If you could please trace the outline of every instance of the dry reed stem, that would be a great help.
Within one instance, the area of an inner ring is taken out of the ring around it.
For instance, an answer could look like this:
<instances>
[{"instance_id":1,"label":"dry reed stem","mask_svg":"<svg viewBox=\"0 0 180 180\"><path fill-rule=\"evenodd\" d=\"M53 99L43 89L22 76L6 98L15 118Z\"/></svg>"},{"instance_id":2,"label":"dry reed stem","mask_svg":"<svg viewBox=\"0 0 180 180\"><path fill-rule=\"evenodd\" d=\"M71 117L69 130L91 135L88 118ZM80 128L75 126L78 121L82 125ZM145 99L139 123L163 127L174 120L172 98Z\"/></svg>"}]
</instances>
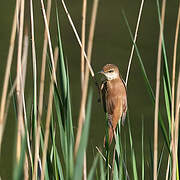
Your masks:
<instances>
[{"instance_id":1,"label":"dry reed stem","mask_svg":"<svg viewBox=\"0 0 180 180\"><path fill-rule=\"evenodd\" d=\"M16 91L17 99L18 117L18 122L17 139L17 162L19 162L20 155L21 149L21 137L24 136L24 130L23 113L22 96L23 92L22 91L21 77L22 73L21 70L22 48L23 33L24 19L24 0L21 0L20 17L20 26L19 31L18 46L17 63L17 80Z\"/></svg>"},{"instance_id":2,"label":"dry reed stem","mask_svg":"<svg viewBox=\"0 0 180 180\"><path fill-rule=\"evenodd\" d=\"M62 1L62 6L63 4L64 9L69 21L72 28L74 32L80 46L82 49L82 44L76 29L74 25L70 15L64 2L64 0L60 0ZM83 53L89 68L90 72L91 72L91 76L94 77L94 72L89 62L89 60L85 52L85 50L83 50Z\"/></svg>"},{"instance_id":3,"label":"dry reed stem","mask_svg":"<svg viewBox=\"0 0 180 180\"><path fill-rule=\"evenodd\" d=\"M85 73L85 67L84 56L83 51L85 48L85 31L86 27L85 29L86 25L85 27L86 23L86 18L87 4L87 0L83 0L83 4L82 15L82 26L81 39L82 43L81 54L81 82L82 92L83 90L84 77Z\"/></svg>"},{"instance_id":4,"label":"dry reed stem","mask_svg":"<svg viewBox=\"0 0 180 180\"><path fill-rule=\"evenodd\" d=\"M34 91L34 102L33 106L34 112L33 112L35 117L35 121L36 121L37 107L37 72L36 57L35 43L34 30L34 21L33 8L33 4L32 0L30 0L30 11L31 27L31 36L32 44L31 42L32 50L32 54L33 70L33 75ZM33 166L33 161L32 163L32 168Z\"/></svg>"},{"instance_id":5,"label":"dry reed stem","mask_svg":"<svg viewBox=\"0 0 180 180\"><path fill-rule=\"evenodd\" d=\"M164 24L165 10L166 0L163 0L162 3L161 20L160 28L159 41L158 48L157 65L156 83L156 90L155 105L154 122L154 157L153 176L154 176L153 179L156 180L157 180L157 172L158 154L158 122L159 104L159 100L160 82L160 78L161 62L162 44L162 40Z\"/></svg>"},{"instance_id":6,"label":"dry reed stem","mask_svg":"<svg viewBox=\"0 0 180 180\"><path fill-rule=\"evenodd\" d=\"M177 163L178 159L177 161L178 154L177 153L178 149L178 145L179 131L179 121L180 105L180 71L179 69L179 74L177 88L176 104L175 124L175 128L174 139L174 144L173 159L173 165L172 176L172 180L176 180L176 171L178 170L177 166L178 167L177 165L178 161Z\"/></svg>"},{"instance_id":7,"label":"dry reed stem","mask_svg":"<svg viewBox=\"0 0 180 180\"><path fill-rule=\"evenodd\" d=\"M44 143L42 157L42 169L41 180L44 180L45 172L46 157L47 153L48 146L49 134L50 125L51 119L52 106L53 100L54 86L55 80L53 75L52 74L51 80L49 94L48 106L46 120L45 132L44 139ZM55 69L56 70L57 63L58 57L58 47L56 47L54 53Z\"/></svg>"},{"instance_id":8,"label":"dry reed stem","mask_svg":"<svg viewBox=\"0 0 180 180\"><path fill-rule=\"evenodd\" d=\"M19 7L15 13L16 13L16 30L19 34L19 29L20 25L19 22L19 18L20 8L21 0L17 0L16 3L17 1L17 6Z\"/></svg>"},{"instance_id":9,"label":"dry reed stem","mask_svg":"<svg viewBox=\"0 0 180 180\"><path fill-rule=\"evenodd\" d=\"M37 72L36 57L35 43L34 30L34 24L33 9L33 4L32 0L30 0L30 11L31 27L31 36L32 44L31 42L32 51L32 55L33 71L33 79L34 88L33 90L34 92L33 97L34 95L33 100L33 112L35 120L36 122L37 106ZM28 133L28 137L29 137L29 133L27 132Z\"/></svg>"},{"instance_id":10,"label":"dry reed stem","mask_svg":"<svg viewBox=\"0 0 180 180\"><path fill-rule=\"evenodd\" d=\"M33 70L33 80L34 88L34 92L33 97L34 95L34 99L33 102L34 100L33 106L34 106L33 108L35 119L36 122L37 106L37 73L36 58L35 42L34 31L34 24L33 9L33 5L32 0L30 0L30 10L31 26L31 36L32 44L31 42L32 48L32 54Z\"/></svg>"},{"instance_id":11,"label":"dry reed stem","mask_svg":"<svg viewBox=\"0 0 180 180\"><path fill-rule=\"evenodd\" d=\"M49 30L48 23L45 10L43 0L41 0L41 4L43 16L46 29L48 40L49 48L50 52L50 56L52 67L52 75L54 76L53 79L54 79L56 84L57 84L56 76L55 69L54 61L53 52L51 40L50 34Z\"/></svg>"},{"instance_id":12,"label":"dry reed stem","mask_svg":"<svg viewBox=\"0 0 180 180\"><path fill-rule=\"evenodd\" d=\"M172 175L172 179L175 180L176 178L176 172L177 158L176 145L176 141L178 138L179 137L175 137L175 133L177 133L178 130L174 123L174 111L175 113L174 106L174 102L175 86L175 79L176 65L177 49L178 35L179 31L180 15L180 5L179 5L177 21L176 28L175 38L174 45L173 63L172 82L172 91L171 108L171 127L172 143L173 141L172 146L173 164ZM176 114L178 110L177 109L176 107ZM177 121L176 124L178 124ZM175 127L175 131L174 130Z\"/></svg>"},{"instance_id":13,"label":"dry reed stem","mask_svg":"<svg viewBox=\"0 0 180 180\"><path fill-rule=\"evenodd\" d=\"M94 0L93 2L92 13L90 27L88 42L87 51L87 56L89 60L89 64L91 62L91 58L93 45L94 34L96 22L97 12L98 8L99 0ZM88 63L86 63L86 69L85 78L86 81L88 82L88 80L86 80L86 79L90 79L89 78L89 70L90 70L88 66Z\"/></svg>"},{"instance_id":14,"label":"dry reed stem","mask_svg":"<svg viewBox=\"0 0 180 180\"><path fill-rule=\"evenodd\" d=\"M83 94L84 86L84 81L85 71L85 67L84 56L83 51L85 48L85 38L86 22L86 16L87 4L87 0L83 0L82 16L82 26L81 39L82 43L81 54L81 90ZM83 179L85 180L87 179L86 162L86 152L84 152L84 156L83 171ZM83 124L85 120L85 108L84 106L83 113Z\"/></svg>"},{"instance_id":15,"label":"dry reed stem","mask_svg":"<svg viewBox=\"0 0 180 180\"><path fill-rule=\"evenodd\" d=\"M176 151L177 154L178 142L178 137L179 123L179 118L180 104L180 70L179 68L179 73L177 87L176 103L176 109L175 124L175 143L176 147L175 145Z\"/></svg>"},{"instance_id":16,"label":"dry reed stem","mask_svg":"<svg viewBox=\"0 0 180 180\"><path fill-rule=\"evenodd\" d=\"M17 23L17 19L19 12L19 0L17 0L16 3L16 5L14 13L12 28L11 36L10 41L9 50L7 59L7 63L5 72L4 81L3 87L1 100L0 113L0 153L1 151L1 146L3 134L6 121L6 119L4 115L5 111L7 93L9 81L11 67L13 56L15 40L16 35Z\"/></svg>"},{"instance_id":17,"label":"dry reed stem","mask_svg":"<svg viewBox=\"0 0 180 180\"><path fill-rule=\"evenodd\" d=\"M29 132L27 128L26 131L27 146L30 159L31 167L33 164L32 155L30 147L30 143ZM21 91L23 92L22 97L23 110L24 116L24 120L26 124L26 128L27 126L27 120L26 109L25 102L24 93L24 89ZM28 162L24 162L24 174L28 174L28 173L29 169L28 171L29 166ZM26 151L25 154L26 157L24 158L27 158L27 153Z\"/></svg>"},{"instance_id":18,"label":"dry reed stem","mask_svg":"<svg viewBox=\"0 0 180 180\"><path fill-rule=\"evenodd\" d=\"M24 90L25 86L26 77L27 63L28 52L29 42L28 32L28 28L26 25L25 29L24 40L23 44L23 48L22 63L22 68L21 66L22 70L22 79L23 77L22 82L22 87Z\"/></svg>"},{"instance_id":19,"label":"dry reed stem","mask_svg":"<svg viewBox=\"0 0 180 180\"><path fill-rule=\"evenodd\" d=\"M86 180L87 178L87 165L86 152L84 152L84 156L83 169L83 180Z\"/></svg>"},{"instance_id":20,"label":"dry reed stem","mask_svg":"<svg viewBox=\"0 0 180 180\"><path fill-rule=\"evenodd\" d=\"M24 92L25 84L26 74L27 65L28 49L29 40L28 37L28 30L26 26L26 28L24 38L24 44L23 48L22 63L21 69L22 75L21 80L22 88L22 92ZM28 151L30 160L31 166L33 166L32 154L30 146L30 141L28 129L26 129L27 146ZM22 95L23 110L25 123L27 127L27 120L26 111L25 100L24 93Z\"/></svg>"},{"instance_id":21,"label":"dry reed stem","mask_svg":"<svg viewBox=\"0 0 180 180\"><path fill-rule=\"evenodd\" d=\"M176 26L176 31L175 36L174 47L173 62L172 79L172 94L171 101L172 99L171 108L171 137L173 137L173 138L171 138L170 150L172 150L173 160L174 158L175 153L174 149L175 150L173 143L174 145L174 101L175 87L175 75L176 65L177 43L178 39L179 25L180 12L178 9L178 16ZM166 180L167 180L169 175L170 161L170 154L168 158L168 163L166 173ZM174 164L174 159L173 161Z\"/></svg>"},{"instance_id":22,"label":"dry reed stem","mask_svg":"<svg viewBox=\"0 0 180 180\"><path fill-rule=\"evenodd\" d=\"M144 0L142 0L141 3L141 4L140 8L137 22L136 27L135 33L133 41L135 43L133 43L130 56L129 61L128 67L126 75L126 82L125 80L126 86L127 86L129 74L132 61L132 59L134 51L136 41L139 27L140 22L141 18L142 11L144 3Z\"/></svg>"},{"instance_id":23,"label":"dry reed stem","mask_svg":"<svg viewBox=\"0 0 180 180\"><path fill-rule=\"evenodd\" d=\"M47 47L48 43L47 36L46 28L45 26L44 36L44 40L42 56L41 72L40 83L40 88L39 99L38 110L39 108L38 115L37 127L36 134L35 150L34 165L33 178L31 179L35 180L37 176L37 172L38 162L39 155L40 137L40 129L41 129L40 125L42 114L43 105L44 89L44 83L45 77L46 63ZM46 9L47 18L48 28L49 26L50 17L51 11L51 0L48 0L47 3L47 11Z\"/></svg>"},{"instance_id":24,"label":"dry reed stem","mask_svg":"<svg viewBox=\"0 0 180 180\"><path fill-rule=\"evenodd\" d=\"M75 152L74 150L75 158L77 153L80 141L81 134L82 130L83 122L83 111L85 108L87 96L88 85L89 75L89 66L87 62L86 66L85 77L84 85L84 89L82 95L80 111L79 116L78 125L78 129L76 138L75 147ZM94 33L96 18L97 13L98 5L99 0L94 0L92 14L90 28L89 38L88 43L88 53L89 65L91 61L91 55L93 43Z\"/></svg>"},{"instance_id":25,"label":"dry reed stem","mask_svg":"<svg viewBox=\"0 0 180 180\"><path fill-rule=\"evenodd\" d=\"M168 157L168 162L166 172L166 180L168 180L169 176L169 172L170 164L170 154ZM171 150L171 146L170 144L170 148Z\"/></svg>"},{"instance_id":26,"label":"dry reed stem","mask_svg":"<svg viewBox=\"0 0 180 180\"><path fill-rule=\"evenodd\" d=\"M29 180L29 167L28 160L26 152L25 154L24 167L24 180Z\"/></svg>"},{"instance_id":27,"label":"dry reed stem","mask_svg":"<svg viewBox=\"0 0 180 180\"><path fill-rule=\"evenodd\" d=\"M96 147L96 148L99 153L105 162L106 162L106 159L103 154L97 146ZM111 170L111 165L109 164L108 165L108 166Z\"/></svg>"}]
</instances>

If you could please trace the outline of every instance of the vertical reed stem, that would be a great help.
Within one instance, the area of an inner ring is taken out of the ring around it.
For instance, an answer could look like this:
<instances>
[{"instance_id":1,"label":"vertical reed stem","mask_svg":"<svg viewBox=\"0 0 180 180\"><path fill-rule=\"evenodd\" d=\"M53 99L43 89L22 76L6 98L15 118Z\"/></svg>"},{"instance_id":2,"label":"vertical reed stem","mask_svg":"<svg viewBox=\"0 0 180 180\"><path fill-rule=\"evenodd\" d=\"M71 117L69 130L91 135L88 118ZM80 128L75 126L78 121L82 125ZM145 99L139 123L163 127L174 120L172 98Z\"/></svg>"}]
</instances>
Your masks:
<instances>
[{"instance_id":1,"label":"vertical reed stem","mask_svg":"<svg viewBox=\"0 0 180 180\"><path fill-rule=\"evenodd\" d=\"M86 23L86 16L87 4L87 0L83 0L83 4L82 15L82 26L81 39L82 43L81 52L81 87L83 92L83 87L84 79L85 71L84 67L85 65L84 60L84 56L83 52L85 48L85 31L86 27L85 29L86 25L85 27Z\"/></svg>"},{"instance_id":2,"label":"vertical reed stem","mask_svg":"<svg viewBox=\"0 0 180 180\"><path fill-rule=\"evenodd\" d=\"M163 0L162 3L161 19L160 30L159 38L158 49L157 66L156 83L156 89L155 106L154 123L154 167L153 165L154 178L152 179L157 180L157 173L158 155L158 123L159 105L159 99L160 83L160 79L161 61L162 44L162 40L164 24L165 10L166 0Z\"/></svg>"},{"instance_id":3,"label":"vertical reed stem","mask_svg":"<svg viewBox=\"0 0 180 180\"><path fill-rule=\"evenodd\" d=\"M19 162L20 155L21 151L21 137L24 136L24 129L23 114L22 97L22 92L21 75L21 68L22 50L22 45L23 35L24 17L24 0L21 0L20 17L20 27L19 31L18 46L17 63L17 80L16 91L17 99L18 117L18 123L17 140L17 162Z\"/></svg>"},{"instance_id":4,"label":"vertical reed stem","mask_svg":"<svg viewBox=\"0 0 180 180\"><path fill-rule=\"evenodd\" d=\"M84 108L85 110L85 106L87 97L88 84L89 76L89 67L91 60L92 45L93 45L94 32L96 19L98 4L98 0L94 0L92 13L90 29L88 44L88 52L87 59L89 59L88 63L86 63L85 79L84 84L84 88L82 96L80 110L78 124L78 129L76 138L75 149L75 156L76 156L78 149L80 141L81 134L82 128L83 111Z\"/></svg>"},{"instance_id":5,"label":"vertical reed stem","mask_svg":"<svg viewBox=\"0 0 180 180\"><path fill-rule=\"evenodd\" d=\"M55 77L53 77L55 81L55 83L57 83L55 71L54 59L53 54L53 48L52 47L50 34L48 24L47 18L44 6L43 0L41 0L42 13L43 13L44 22L47 34L48 41L50 54L50 58L52 66L52 75Z\"/></svg>"},{"instance_id":6,"label":"vertical reed stem","mask_svg":"<svg viewBox=\"0 0 180 180\"><path fill-rule=\"evenodd\" d=\"M44 138L44 144L42 158L42 169L41 180L44 180L45 174L45 168L47 151L48 147L49 135L50 126L51 118L52 107L53 101L54 85L55 81L54 76L52 71L51 80L49 93L48 106L47 111L46 122ZM58 48L55 48L54 55L54 57L57 59L54 59L55 63L55 72L56 70L58 55Z\"/></svg>"},{"instance_id":7,"label":"vertical reed stem","mask_svg":"<svg viewBox=\"0 0 180 180\"><path fill-rule=\"evenodd\" d=\"M37 176L37 172L38 162L39 155L40 137L40 131L41 127L40 125L42 114L43 104L44 90L44 86L45 74L46 64L47 48L48 42L47 37L47 33L46 28L45 26L44 37L44 42L43 46L42 61L41 69L40 86L39 101L38 105L39 109L38 114L37 128L36 135L35 149L34 166L33 176L33 180L35 180ZM49 27L50 16L51 10L51 0L48 0L47 3L47 8L46 12L47 16L47 21Z\"/></svg>"},{"instance_id":8,"label":"vertical reed stem","mask_svg":"<svg viewBox=\"0 0 180 180\"><path fill-rule=\"evenodd\" d=\"M33 5L32 0L30 0L30 10L31 26L31 33L32 45L31 43L32 47L32 54L33 70L33 84L34 86L33 91L34 89L33 96L34 100L33 101L33 110L35 123L36 123L37 115L37 73L36 58L35 44L34 25L33 9Z\"/></svg>"},{"instance_id":9,"label":"vertical reed stem","mask_svg":"<svg viewBox=\"0 0 180 180\"><path fill-rule=\"evenodd\" d=\"M178 131L177 126L176 128L175 123L178 127L179 125L179 124L176 119L176 122L174 122L174 114L175 110L174 105L175 86L175 79L176 65L177 49L178 36L179 32L180 15L180 5L179 5L177 21L176 28L175 38L174 45L173 63L172 82L172 94L171 111L171 123L172 145L173 164L172 175L172 180L175 180L176 178L176 174L177 158L177 153L176 149L178 136L175 137L175 135ZM176 107L176 112L178 115L178 110ZM175 126L175 130L174 132L174 128ZM177 102L176 102L177 104L179 103Z\"/></svg>"},{"instance_id":10,"label":"vertical reed stem","mask_svg":"<svg viewBox=\"0 0 180 180\"><path fill-rule=\"evenodd\" d=\"M81 89L83 94L84 86L84 78L85 74L84 67L85 63L84 65L84 56L83 52L85 48L85 36L86 15L87 4L87 0L83 0L82 18L82 26L81 39L82 43L81 54ZM86 150L84 153L83 173L83 179L85 180L87 179L86 164ZM82 120L84 124L85 118L85 105L83 108L83 115Z\"/></svg>"},{"instance_id":11,"label":"vertical reed stem","mask_svg":"<svg viewBox=\"0 0 180 180\"><path fill-rule=\"evenodd\" d=\"M180 105L180 71L179 69L179 74L177 88L176 104L175 124L174 140L174 144L173 159L173 167L172 176L172 180L175 180L179 178L176 177L177 173L176 173L179 169L178 164L177 160L178 162L177 156L178 158L178 152L177 154L178 149L178 145L179 133L179 121Z\"/></svg>"}]
</instances>

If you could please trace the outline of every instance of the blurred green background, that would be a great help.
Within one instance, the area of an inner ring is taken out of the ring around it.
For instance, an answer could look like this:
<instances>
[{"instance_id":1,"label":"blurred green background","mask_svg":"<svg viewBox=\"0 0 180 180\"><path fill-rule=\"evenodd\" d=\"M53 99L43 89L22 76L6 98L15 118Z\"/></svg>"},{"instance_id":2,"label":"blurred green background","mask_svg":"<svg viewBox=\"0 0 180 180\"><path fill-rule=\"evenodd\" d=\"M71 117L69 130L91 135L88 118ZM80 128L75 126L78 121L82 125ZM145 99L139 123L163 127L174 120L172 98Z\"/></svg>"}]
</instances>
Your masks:
<instances>
[{"instance_id":1,"label":"blurred green background","mask_svg":"<svg viewBox=\"0 0 180 180\"><path fill-rule=\"evenodd\" d=\"M95 72L99 71L104 64L111 63L118 65L123 78L125 79L132 44L129 33L122 14L123 10L126 15L132 31L134 33L141 0L120 0L110 1L100 0L99 3L94 39L94 43L92 55L92 66ZM137 58L136 53L134 53L127 89L128 97L128 105L129 115L133 138L135 152L137 157L141 149L141 135L142 119L144 123L145 167L146 165L145 174L150 171L149 163L150 151L149 143L153 141L153 128L154 110L143 80ZM137 43L147 74L154 89L155 89L156 75L157 46L159 35L159 27L156 1L149 0L145 0L143 11L138 34ZM59 10L61 30L65 59L67 60L69 69L73 116L74 122L74 130L77 131L77 122L79 111L81 97L80 78L80 48L62 7L61 1L57 1ZM90 135L88 149L89 150L87 160L89 166L96 150L94 146L98 146L101 150L103 147L103 139L105 132L105 117L102 106L97 102L98 94L97 90L90 77L90 85L94 90L94 95L92 111ZM1 94L4 77L13 17L15 5L15 1L2 1L0 8L0 21L1 25L0 32L0 62L1 60L0 89ZM16 120L12 103L9 112L4 136L0 161L0 176L4 179L11 179L13 160L13 154L15 129L14 124ZM173 49L177 14L178 8L178 1L174 0L172 1L167 1L165 21L165 41L169 64L170 68L172 65ZM40 1L34 1L35 33L35 38L37 57L38 79L40 76L42 46L44 35L44 26L40 4ZM81 22L82 0L70 1L66 1L71 17L80 35L81 33ZM28 59L28 66L26 88L26 103L29 108L32 102L33 89L32 68L32 60ZM57 45L55 6L55 1L52 1L52 8L50 28L51 37L53 42L53 48ZM92 1L88 1L86 35L88 41L88 36L92 5ZM11 76L13 80L16 74L16 59L14 57ZM127 129L127 122L122 129L122 133L123 139L129 143L126 135ZM44 110L47 105L49 84L47 83L45 90L45 95ZM29 26L30 22L29 12L26 11L25 17L25 21ZM162 112L164 112L164 96L160 100L160 105ZM163 120L167 123L167 118L165 113L163 113ZM178 55L177 60L179 65L180 54L178 50ZM29 11L28 6L29 1L26 1L26 9ZM162 135L161 131L159 140L161 143ZM160 148L165 144L162 141ZM142 160L137 158L137 163ZM167 157L162 160L168 161ZM161 92L163 90L161 85Z\"/></svg>"}]
</instances>

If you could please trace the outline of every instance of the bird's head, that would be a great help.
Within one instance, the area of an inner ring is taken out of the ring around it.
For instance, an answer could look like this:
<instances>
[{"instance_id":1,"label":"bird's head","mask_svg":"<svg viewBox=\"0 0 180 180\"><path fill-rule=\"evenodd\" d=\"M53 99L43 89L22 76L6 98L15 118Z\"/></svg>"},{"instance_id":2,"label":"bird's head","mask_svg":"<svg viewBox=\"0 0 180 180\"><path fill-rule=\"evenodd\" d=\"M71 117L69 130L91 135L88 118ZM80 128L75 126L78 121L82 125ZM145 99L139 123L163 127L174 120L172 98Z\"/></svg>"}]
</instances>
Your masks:
<instances>
[{"instance_id":1,"label":"bird's head","mask_svg":"<svg viewBox=\"0 0 180 180\"><path fill-rule=\"evenodd\" d=\"M119 71L117 66L112 64L106 64L103 68L99 73L103 74L106 78L108 80L112 80L118 78L119 78Z\"/></svg>"}]
</instances>

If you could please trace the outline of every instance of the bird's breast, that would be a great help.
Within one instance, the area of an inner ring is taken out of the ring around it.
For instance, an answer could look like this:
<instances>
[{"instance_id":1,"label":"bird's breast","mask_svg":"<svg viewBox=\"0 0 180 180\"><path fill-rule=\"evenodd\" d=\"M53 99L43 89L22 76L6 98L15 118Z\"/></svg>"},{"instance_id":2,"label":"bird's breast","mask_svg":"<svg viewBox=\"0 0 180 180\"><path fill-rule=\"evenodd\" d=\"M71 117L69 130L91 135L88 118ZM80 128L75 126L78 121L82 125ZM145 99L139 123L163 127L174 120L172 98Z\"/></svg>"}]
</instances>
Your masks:
<instances>
[{"instance_id":1,"label":"bird's breast","mask_svg":"<svg viewBox=\"0 0 180 180\"><path fill-rule=\"evenodd\" d=\"M126 91L123 83L120 78L116 79L115 79L107 82L107 95L112 97L121 96Z\"/></svg>"}]
</instances>

